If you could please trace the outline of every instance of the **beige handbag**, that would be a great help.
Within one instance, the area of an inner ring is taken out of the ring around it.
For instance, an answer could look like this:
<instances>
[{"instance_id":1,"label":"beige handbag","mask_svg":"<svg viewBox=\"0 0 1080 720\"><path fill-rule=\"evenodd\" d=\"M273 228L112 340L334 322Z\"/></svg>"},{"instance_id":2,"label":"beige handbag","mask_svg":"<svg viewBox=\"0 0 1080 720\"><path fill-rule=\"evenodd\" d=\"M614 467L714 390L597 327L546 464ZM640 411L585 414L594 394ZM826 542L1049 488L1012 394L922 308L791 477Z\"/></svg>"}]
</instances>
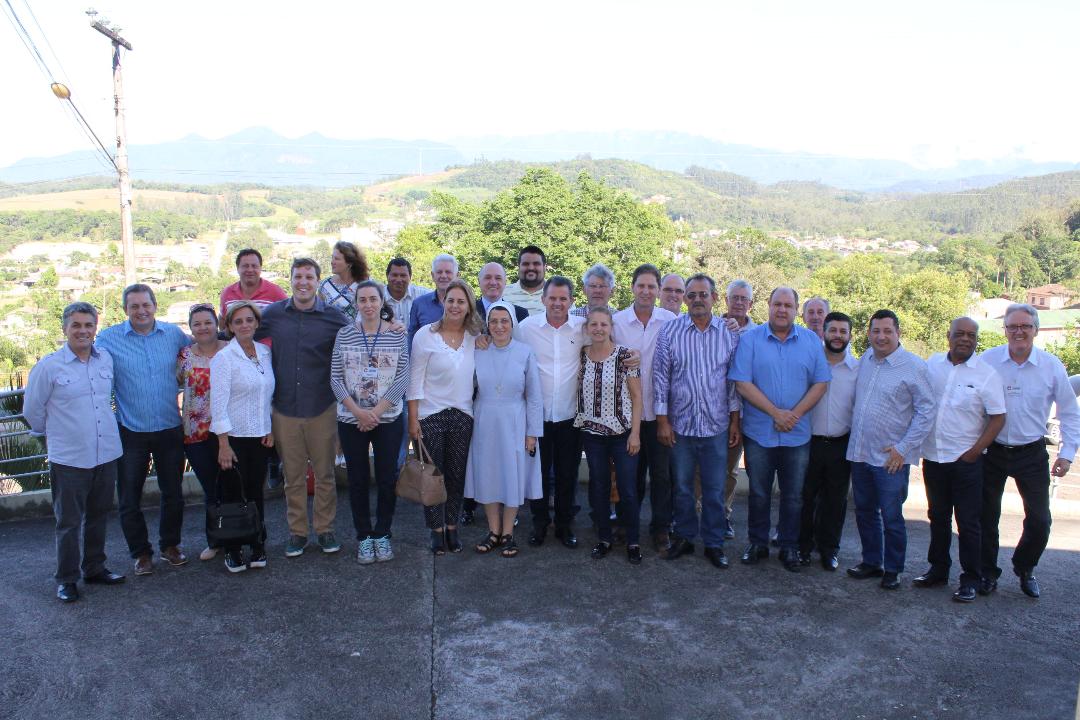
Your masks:
<instances>
[{"instance_id":1,"label":"beige handbag","mask_svg":"<svg viewBox=\"0 0 1080 720\"><path fill-rule=\"evenodd\" d=\"M442 473L434 464L421 439L412 442L416 452L415 457L409 457L403 465L396 483L396 493L399 497L419 503L427 507L438 505L447 501L447 495Z\"/></svg>"}]
</instances>

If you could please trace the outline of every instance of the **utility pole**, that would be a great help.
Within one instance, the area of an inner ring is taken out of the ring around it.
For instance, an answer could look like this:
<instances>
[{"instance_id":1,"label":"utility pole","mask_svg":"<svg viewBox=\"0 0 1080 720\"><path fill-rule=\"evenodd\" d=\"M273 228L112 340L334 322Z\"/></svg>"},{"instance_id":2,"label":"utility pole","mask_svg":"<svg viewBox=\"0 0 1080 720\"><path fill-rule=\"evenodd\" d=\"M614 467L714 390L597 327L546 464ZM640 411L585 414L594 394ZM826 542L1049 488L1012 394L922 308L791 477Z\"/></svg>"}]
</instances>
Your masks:
<instances>
[{"instance_id":1,"label":"utility pole","mask_svg":"<svg viewBox=\"0 0 1080 720\"><path fill-rule=\"evenodd\" d=\"M132 218L132 192L128 165L126 131L124 112L120 53L121 46L130 52L133 46L115 30L94 19L96 13L87 12L91 17L91 27L111 40L113 47L112 67L113 71L115 124L116 130L116 151L115 162L119 176L121 234L124 262L125 285L130 285L136 282Z\"/></svg>"}]
</instances>

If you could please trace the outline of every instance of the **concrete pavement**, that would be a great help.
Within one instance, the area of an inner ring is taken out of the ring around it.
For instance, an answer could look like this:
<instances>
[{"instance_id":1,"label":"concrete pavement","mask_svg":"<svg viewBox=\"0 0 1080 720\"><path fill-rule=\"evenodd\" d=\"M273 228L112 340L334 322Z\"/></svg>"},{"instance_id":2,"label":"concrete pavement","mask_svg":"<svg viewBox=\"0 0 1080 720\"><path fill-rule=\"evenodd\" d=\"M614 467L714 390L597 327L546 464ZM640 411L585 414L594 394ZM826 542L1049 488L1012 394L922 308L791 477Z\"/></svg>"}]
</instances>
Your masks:
<instances>
[{"instance_id":1,"label":"concrete pavement","mask_svg":"<svg viewBox=\"0 0 1080 720\"><path fill-rule=\"evenodd\" d=\"M539 550L525 546L517 559L475 555L470 547L485 534L479 527L464 530L465 554L432 559L418 508L401 501L395 523L395 561L367 567L357 566L346 499L340 495L337 528L346 548L338 555L325 556L312 545L300 559L283 558L284 510L281 500L269 501L270 566L233 576L217 561L157 570L151 577L133 578L116 517L110 523L110 568L130 575L119 588L80 587L84 599L68 607L52 599L52 523L40 519L0 524L0 606L6 627L0 642L0 718L584 718L620 716L634 718L1067 718L1075 716L1079 667L1080 520L1058 520L1038 573L1045 595L1039 602L1026 598L1008 572L998 593L966 607L950 601L951 588L918 590L909 581L923 570L928 531L923 510L910 509L908 568L896 593L814 567L791 575L773 558L759 566L716 571L699 555L664 562L647 548L644 564L632 568L619 550L600 562L587 556L594 537L584 513L579 516L580 549L570 551L550 540ZM200 506L186 512L185 549L192 558L203 548ZM849 516L841 555L842 567L858 562L858 535ZM1016 542L1020 517L1003 518L1003 546ZM735 516L740 536L745 528L745 499L738 498ZM733 561L743 546L741 537L727 548Z\"/></svg>"}]
</instances>

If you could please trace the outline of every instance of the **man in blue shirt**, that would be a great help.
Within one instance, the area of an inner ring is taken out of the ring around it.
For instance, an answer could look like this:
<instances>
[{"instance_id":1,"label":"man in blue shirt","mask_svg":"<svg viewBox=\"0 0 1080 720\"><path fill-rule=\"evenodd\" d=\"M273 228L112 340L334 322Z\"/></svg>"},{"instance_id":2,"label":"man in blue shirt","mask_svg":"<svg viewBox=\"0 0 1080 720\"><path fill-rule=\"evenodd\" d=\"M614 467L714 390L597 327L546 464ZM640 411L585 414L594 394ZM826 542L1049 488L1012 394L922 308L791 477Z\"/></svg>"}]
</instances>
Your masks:
<instances>
[{"instance_id":1,"label":"man in blue shirt","mask_svg":"<svg viewBox=\"0 0 1080 720\"><path fill-rule=\"evenodd\" d=\"M434 291L416 298L411 307L407 326L409 334L409 346L411 347L412 340L418 330L425 325L441 320L443 313L443 305L442 300L451 281L459 277L459 268L457 260L450 254L442 254L435 257L432 263L431 277L436 287Z\"/></svg>"},{"instance_id":2,"label":"man in blue shirt","mask_svg":"<svg viewBox=\"0 0 1080 720\"><path fill-rule=\"evenodd\" d=\"M109 571L105 566L106 523L117 475L116 460L122 453L116 421L110 402L113 386L113 363L110 354L93 347L98 319L97 309L86 302L76 302L64 309L62 321L66 343L61 349L41 359L31 371L26 388L23 413L32 431L47 436L53 506L56 519L57 597L63 602L73 602L79 598L76 582L80 575L80 533L83 540L81 575L85 582L110 585L123 582L124 576Z\"/></svg>"},{"instance_id":3,"label":"man in blue shirt","mask_svg":"<svg viewBox=\"0 0 1080 720\"><path fill-rule=\"evenodd\" d=\"M794 324L799 305L797 292L793 288L777 287L769 297L769 321L743 334L732 366L731 377L744 401L742 426L746 464L750 485L748 516L749 543L741 559L743 564L754 564L768 555L771 497L774 478L778 479L781 493L778 540L781 547L780 560L789 571L798 572L799 564L797 552L802 490L810 449L810 411L824 394L831 376L820 339L811 331Z\"/></svg>"},{"instance_id":4,"label":"man in blue shirt","mask_svg":"<svg viewBox=\"0 0 1080 720\"><path fill-rule=\"evenodd\" d=\"M156 470L161 499L159 534L161 557L175 567L188 561L180 548L184 501L182 495L183 435L177 397L176 361L179 351L191 341L177 325L155 320L157 305L153 290L145 284L134 284L123 290L123 303L128 320L103 330L98 337L98 346L106 349L113 357L114 391L123 453L118 464L117 491L121 525L135 564L135 575L147 575L153 572L152 550L141 505L142 493L152 457Z\"/></svg>"}]
</instances>

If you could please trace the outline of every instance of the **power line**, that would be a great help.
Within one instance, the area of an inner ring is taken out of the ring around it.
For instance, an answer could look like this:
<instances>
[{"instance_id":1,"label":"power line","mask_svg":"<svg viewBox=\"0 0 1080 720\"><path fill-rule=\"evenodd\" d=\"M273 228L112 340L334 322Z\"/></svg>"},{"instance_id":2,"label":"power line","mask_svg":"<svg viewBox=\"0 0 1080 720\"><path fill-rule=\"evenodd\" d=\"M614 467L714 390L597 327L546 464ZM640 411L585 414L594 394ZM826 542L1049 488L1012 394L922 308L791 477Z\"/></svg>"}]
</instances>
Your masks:
<instances>
[{"instance_id":1,"label":"power line","mask_svg":"<svg viewBox=\"0 0 1080 720\"><path fill-rule=\"evenodd\" d=\"M66 71L58 55L55 51L29 3L29 0L22 0L25 6L38 31L56 62L64 79L69 80Z\"/></svg>"}]
</instances>

